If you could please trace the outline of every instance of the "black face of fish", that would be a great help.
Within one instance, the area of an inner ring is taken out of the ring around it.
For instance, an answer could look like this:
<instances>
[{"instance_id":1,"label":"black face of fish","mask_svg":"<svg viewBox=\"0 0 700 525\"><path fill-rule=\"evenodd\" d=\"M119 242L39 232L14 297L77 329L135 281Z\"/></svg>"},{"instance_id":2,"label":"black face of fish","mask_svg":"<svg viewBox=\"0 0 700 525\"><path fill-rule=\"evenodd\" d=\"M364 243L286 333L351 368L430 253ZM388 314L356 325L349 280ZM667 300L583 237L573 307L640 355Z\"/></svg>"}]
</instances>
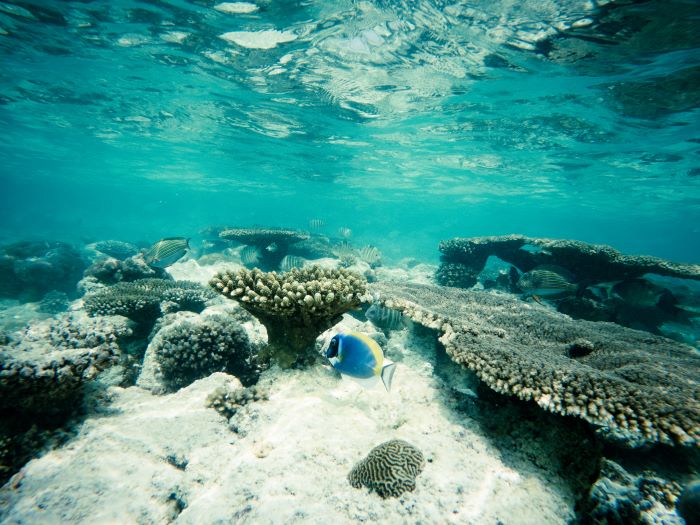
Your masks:
<instances>
[{"instance_id":1,"label":"black face of fish","mask_svg":"<svg viewBox=\"0 0 700 525\"><path fill-rule=\"evenodd\" d=\"M326 352L326 356L328 359L336 357L338 354L339 340L337 336L336 336L331 339L331 340L328 348Z\"/></svg>"}]
</instances>

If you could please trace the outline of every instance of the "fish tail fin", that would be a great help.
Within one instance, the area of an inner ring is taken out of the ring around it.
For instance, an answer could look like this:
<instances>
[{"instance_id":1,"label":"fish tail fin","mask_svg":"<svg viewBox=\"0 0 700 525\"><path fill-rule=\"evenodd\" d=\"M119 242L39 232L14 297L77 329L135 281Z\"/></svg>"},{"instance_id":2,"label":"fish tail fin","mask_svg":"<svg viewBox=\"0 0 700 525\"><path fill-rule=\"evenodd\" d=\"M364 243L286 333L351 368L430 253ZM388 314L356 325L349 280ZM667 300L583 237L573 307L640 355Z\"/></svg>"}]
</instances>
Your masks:
<instances>
[{"instance_id":1,"label":"fish tail fin","mask_svg":"<svg viewBox=\"0 0 700 525\"><path fill-rule=\"evenodd\" d=\"M388 393L390 391L392 382L396 367L395 363L391 362L386 362L382 368L381 373L381 379Z\"/></svg>"}]
</instances>

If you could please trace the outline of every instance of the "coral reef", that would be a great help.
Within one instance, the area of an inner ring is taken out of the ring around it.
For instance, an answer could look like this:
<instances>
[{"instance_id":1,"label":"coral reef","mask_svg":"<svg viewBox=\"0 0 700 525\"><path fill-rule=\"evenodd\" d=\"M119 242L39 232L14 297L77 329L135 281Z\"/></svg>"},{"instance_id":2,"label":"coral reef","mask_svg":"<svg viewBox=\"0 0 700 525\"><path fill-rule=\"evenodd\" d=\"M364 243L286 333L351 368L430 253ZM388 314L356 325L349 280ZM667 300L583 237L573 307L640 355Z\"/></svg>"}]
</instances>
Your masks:
<instances>
[{"instance_id":1,"label":"coral reef","mask_svg":"<svg viewBox=\"0 0 700 525\"><path fill-rule=\"evenodd\" d=\"M297 363L301 364L317 357L313 350L316 337L337 322L342 314L360 305L366 291L366 282L362 277L346 270L333 270L311 266L303 269L294 268L289 272L278 274L274 272L266 273L256 269L252 270L242 269L235 273L225 272L217 274L210 282L211 287L225 297L239 301L242 306L261 321L268 331L268 345L264 358L270 358L285 369Z\"/></svg>"},{"instance_id":2,"label":"coral reef","mask_svg":"<svg viewBox=\"0 0 700 525\"><path fill-rule=\"evenodd\" d=\"M0 246L0 297L17 298L23 301L38 301L47 293L53 290L57 290L70 294L74 294L76 284L81 277L85 265L78 251L68 244L62 242L52 241L31 242L27 241L8 245Z\"/></svg>"},{"instance_id":3,"label":"coral reef","mask_svg":"<svg viewBox=\"0 0 700 525\"><path fill-rule=\"evenodd\" d=\"M216 315L202 315L187 317L170 323L159 330L150 343L149 350L153 351L158 368L157 373L170 389L182 388L201 378L206 377L215 372L226 372L236 376L245 386L254 383L258 375L255 355L246 332L234 317L221 314Z\"/></svg>"},{"instance_id":4,"label":"coral reef","mask_svg":"<svg viewBox=\"0 0 700 525\"><path fill-rule=\"evenodd\" d=\"M397 309L417 323L437 330L449 356L458 363L474 371L483 382L495 391L534 401L544 409L558 414L580 417L598 427L598 433L608 439L633 447L649 443L658 443L700 446L700 357L693 348L670 340L611 324L575 320L544 308L534 308L506 295L433 286L382 284L369 285L381 305Z\"/></svg>"},{"instance_id":5,"label":"coral reef","mask_svg":"<svg viewBox=\"0 0 700 525\"><path fill-rule=\"evenodd\" d=\"M117 316L111 317L89 318L83 313L67 314L31 325L17 335L9 345L0 347L0 413L6 416L10 414L32 414L53 415L70 412L83 384L94 377L97 373L116 362L120 352L119 342L132 334L132 325L126 318Z\"/></svg>"},{"instance_id":6,"label":"coral reef","mask_svg":"<svg viewBox=\"0 0 700 525\"><path fill-rule=\"evenodd\" d=\"M476 284L480 273L482 269L476 269L461 263L442 263L436 273L436 281L441 285L446 286L464 288L470 288Z\"/></svg>"},{"instance_id":7,"label":"coral reef","mask_svg":"<svg viewBox=\"0 0 700 525\"><path fill-rule=\"evenodd\" d=\"M674 505L681 488L675 483L656 477L651 472L636 476L631 475L622 467L614 461L603 459L599 478L592 486L587 503L586 522L593 524L613 524L626 525L630 524L649 525L660 523L671 525L682 525L683 522L674 511Z\"/></svg>"},{"instance_id":8,"label":"coral reef","mask_svg":"<svg viewBox=\"0 0 700 525\"><path fill-rule=\"evenodd\" d=\"M53 314L61 313L67 310L70 302L66 293L54 290L52 290L45 295L38 304L37 309L39 312Z\"/></svg>"},{"instance_id":9,"label":"coral reef","mask_svg":"<svg viewBox=\"0 0 700 525\"><path fill-rule=\"evenodd\" d=\"M233 389L228 386L223 386L216 389L207 397L207 406L215 409L217 412L228 420L232 418L237 412L241 408L249 403L269 399L269 387L257 385L253 385L245 388L237 388Z\"/></svg>"},{"instance_id":10,"label":"coral reef","mask_svg":"<svg viewBox=\"0 0 700 525\"><path fill-rule=\"evenodd\" d=\"M125 282L99 289L84 297L84 308L92 316L121 315L134 321L143 326L144 330L150 330L157 318L164 313L184 310L198 312L203 310L207 302L215 296L210 290L198 284L186 281L171 281L159 279L143 279L132 282Z\"/></svg>"},{"instance_id":11,"label":"coral reef","mask_svg":"<svg viewBox=\"0 0 700 525\"><path fill-rule=\"evenodd\" d=\"M94 243L87 246L112 258L120 260L124 260L139 253L138 247L130 243L117 240L107 240Z\"/></svg>"},{"instance_id":12,"label":"coral reef","mask_svg":"<svg viewBox=\"0 0 700 525\"><path fill-rule=\"evenodd\" d=\"M375 492L382 498L399 497L404 493L416 489L416 478L424 468L425 462L423 455L419 449L403 440L394 439L383 443L372 449L367 456L356 465L348 475L348 480L351 486L358 488L366 487Z\"/></svg>"},{"instance_id":13,"label":"coral reef","mask_svg":"<svg viewBox=\"0 0 700 525\"><path fill-rule=\"evenodd\" d=\"M264 270L274 270L278 268L281 261L289 252L289 246L298 242L308 240L310 236L303 232L297 230L280 228L236 228L220 231L219 238L238 242L258 248L260 253L260 260L257 266Z\"/></svg>"},{"instance_id":14,"label":"coral reef","mask_svg":"<svg viewBox=\"0 0 700 525\"><path fill-rule=\"evenodd\" d=\"M120 282L130 282L142 279L152 278L165 279L170 279L169 274L162 268L157 268L149 266L145 261L143 255L138 254L122 260L110 257L97 259L84 273L85 278L95 278L98 282L106 284L114 284Z\"/></svg>"},{"instance_id":15,"label":"coral reef","mask_svg":"<svg viewBox=\"0 0 700 525\"><path fill-rule=\"evenodd\" d=\"M589 244L581 241L532 238L521 235L507 235L488 237L456 238L441 242L439 248L442 253L443 266L457 264L465 266L465 272L480 272L489 256L494 255L526 272L540 265L556 265L564 267L575 275L578 280L601 282L638 278L647 273L689 279L700 280L700 265L677 263L650 256L631 256L622 254L609 246Z\"/></svg>"}]
</instances>

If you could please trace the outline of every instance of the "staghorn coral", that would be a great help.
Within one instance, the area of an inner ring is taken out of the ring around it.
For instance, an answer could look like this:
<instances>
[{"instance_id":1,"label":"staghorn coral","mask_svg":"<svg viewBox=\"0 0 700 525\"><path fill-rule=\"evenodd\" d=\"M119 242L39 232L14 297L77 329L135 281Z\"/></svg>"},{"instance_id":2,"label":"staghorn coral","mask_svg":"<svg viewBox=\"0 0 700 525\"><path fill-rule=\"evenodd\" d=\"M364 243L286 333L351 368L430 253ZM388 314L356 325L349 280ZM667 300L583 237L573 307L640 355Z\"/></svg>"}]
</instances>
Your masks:
<instances>
[{"instance_id":1,"label":"staghorn coral","mask_svg":"<svg viewBox=\"0 0 700 525\"><path fill-rule=\"evenodd\" d=\"M383 443L372 449L367 456L356 465L348 475L348 482L355 488L366 487L376 492L381 498L398 497L408 491L413 491L416 486L416 478L424 468L425 460L421 451L414 446L403 440L394 439Z\"/></svg>"},{"instance_id":2,"label":"staghorn coral","mask_svg":"<svg viewBox=\"0 0 700 525\"><path fill-rule=\"evenodd\" d=\"M261 321L268 331L268 346L264 357L272 359L284 368L316 358L313 350L316 337L337 322L342 314L360 305L366 291L366 281L361 276L345 270L325 269L318 266L311 266L301 269L295 268L288 272L279 274L275 272L266 273L256 269L252 270L242 269L235 273L227 272L217 274L210 282L211 287L225 297L239 301L242 306Z\"/></svg>"},{"instance_id":3,"label":"staghorn coral","mask_svg":"<svg viewBox=\"0 0 700 525\"><path fill-rule=\"evenodd\" d=\"M439 331L440 339L452 360L474 371L483 382L495 391L534 401L544 409L558 414L579 417L597 426L600 435L631 447L654 443L676 444L696 447L700 445L700 356L691 347L660 337L608 323L578 321L544 308L534 308L506 295L433 286L409 285L399 286L386 283L370 285L382 306L395 308L419 324Z\"/></svg>"},{"instance_id":4,"label":"staghorn coral","mask_svg":"<svg viewBox=\"0 0 700 525\"><path fill-rule=\"evenodd\" d=\"M203 315L186 318L170 323L157 332L150 344L149 349L153 351L157 366L157 374L161 376L165 384L172 389L178 389L187 386L197 380L219 371L230 373L240 379L243 384L252 384L257 378L258 373L255 356L246 332L234 317L226 315Z\"/></svg>"},{"instance_id":5,"label":"staghorn coral","mask_svg":"<svg viewBox=\"0 0 700 525\"><path fill-rule=\"evenodd\" d=\"M119 283L113 286L99 289L84 298L84 308L91 316L122 315L131 319L149 330L157 318L164 313L185 310L199 312L203 310L208 300L212 299L214 295L210 290L196 283L185 281L170 281L159 279L143 279L132 282Z\"/></svg>"}]
</instances>

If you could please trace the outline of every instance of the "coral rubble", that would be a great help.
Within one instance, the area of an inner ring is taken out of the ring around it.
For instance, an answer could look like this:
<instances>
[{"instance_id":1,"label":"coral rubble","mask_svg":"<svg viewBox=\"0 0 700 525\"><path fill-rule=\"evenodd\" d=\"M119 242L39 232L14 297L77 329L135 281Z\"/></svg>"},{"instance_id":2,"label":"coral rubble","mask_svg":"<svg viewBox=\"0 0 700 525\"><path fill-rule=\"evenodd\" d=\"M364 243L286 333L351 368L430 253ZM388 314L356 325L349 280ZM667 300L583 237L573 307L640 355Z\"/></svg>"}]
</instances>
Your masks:
<instances>
[{"instance_id":1,"label":"coral rubble","mask_svg":"<svg viewBox=\"0 0 700 525\"><path fill-rule=\"evenodd\" d=\"M244 308L257 317L268 331L268 345L265 355L284 368L315 359L314 342L317 336L337 322L342 314L360 305L366 291L366 282L362 277L346 270L334 270L313 266L302 269L295 268L288 272L280 274L274 272L266 273L256 269L252 270L243 269L236 272L225 272L217 274L210 282L211 287L225 297L239 301Z\"/></svg>"}]
</instances>

